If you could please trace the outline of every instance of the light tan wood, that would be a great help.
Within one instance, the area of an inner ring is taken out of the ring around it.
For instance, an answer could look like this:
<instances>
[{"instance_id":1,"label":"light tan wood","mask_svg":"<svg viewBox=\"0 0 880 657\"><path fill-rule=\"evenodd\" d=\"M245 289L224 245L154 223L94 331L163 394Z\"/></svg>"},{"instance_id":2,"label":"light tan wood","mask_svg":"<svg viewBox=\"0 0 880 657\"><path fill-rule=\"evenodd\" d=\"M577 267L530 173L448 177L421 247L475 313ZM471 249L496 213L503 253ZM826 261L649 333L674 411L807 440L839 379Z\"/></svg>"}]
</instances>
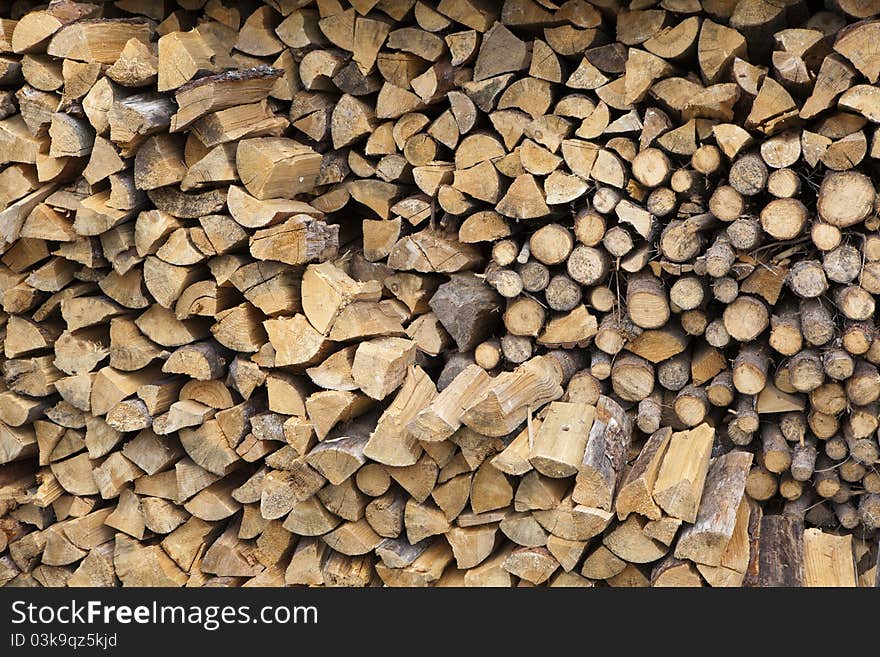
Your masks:
<instances>
[{"instance_id":1,"label":"light tan wood","mask_svg":"<svg viewBox=\"0 0 880 657\"><path fill-rule=\"evenodd\" d=\"M4 357L0 411L0 585L280 586L729 586L874 583L880 506L877 430L880 345L873 322L880 285L880 226L872 161L880 158L876 2L834 0L812 14L796 3L665 0L659 3L425 0L269 0L246 6L186 0L177 4L119 0L111 10L68 0L38 6L15 3L0 20L0 332Z\"/></svg>"},{"instance_id":2,"label":"light tan wood","mask_svg":"<svg viewBox=\"0 0 880 657\"><path fill-rule=\"evenodd\" d=\"M810 587L857 587L852 540L850 536L835 536L831 534L827 534L816 528L809 528L804 531L804 585Z\"/></svg>"},{"instance_id":3,"label":"light tan wood","mask_svg":"<svg viewBox=\"0 0 880 657\"><path fill-rule=\"evenodd\" d=\"M691 430L672 434L652 491L655 502L669 514L688 522L695 522L708 471L711 448L715 432L711 426L703 424Z\"/></svg>"}]
</instances>

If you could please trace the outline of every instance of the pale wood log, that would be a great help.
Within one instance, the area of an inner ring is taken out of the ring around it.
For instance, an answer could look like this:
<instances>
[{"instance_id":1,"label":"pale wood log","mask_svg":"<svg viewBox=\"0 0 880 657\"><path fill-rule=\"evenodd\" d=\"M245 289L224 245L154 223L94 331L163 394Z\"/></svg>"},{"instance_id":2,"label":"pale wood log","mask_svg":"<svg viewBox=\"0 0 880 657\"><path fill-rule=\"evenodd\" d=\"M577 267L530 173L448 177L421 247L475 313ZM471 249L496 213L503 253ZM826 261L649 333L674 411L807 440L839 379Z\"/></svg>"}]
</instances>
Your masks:
<instances>
[{"instance_id":1,"label":"pale wood log","mask_svg":"<svg viewBox=\"0 0 880 657\"><path fill-rule=\"evenodd\" d=\"M652 490L653 499L669 514L689 522L695 522L708 471L711 448L715 432L711 426L704 424L692 430L673 434Z\"/></svg>"},{"instance_id":2,"label":"pale wood log","mask_svg":"<svg viewBox=\"0 0 880 657\"><path fill-rule=\"evenodd\" d=\"M737 520L737 513L745 488L745 482L752 460L751 454L734 451L719 457L711 464L696 520L694 524L683 531L678 541L675 551L676 557L712 566L720 566L726 545L732 538Z\"/></svg>"},{"instance_id":3,"label":"pale wood log","mask_svg":"<svg viewBox=\"0 0 880 657\"><path fill-rule=\"evenodd\" d=\"M596 416L590 429L589 437L583 457L578 469L575 486L572 497L575 502L587 506L600 508L610 511L614 510L614 501L623 472L623 468L631 439L632 429L630 422L622 408L608 397L600 396L596 406Z\"/></svg>"}]
</instances>

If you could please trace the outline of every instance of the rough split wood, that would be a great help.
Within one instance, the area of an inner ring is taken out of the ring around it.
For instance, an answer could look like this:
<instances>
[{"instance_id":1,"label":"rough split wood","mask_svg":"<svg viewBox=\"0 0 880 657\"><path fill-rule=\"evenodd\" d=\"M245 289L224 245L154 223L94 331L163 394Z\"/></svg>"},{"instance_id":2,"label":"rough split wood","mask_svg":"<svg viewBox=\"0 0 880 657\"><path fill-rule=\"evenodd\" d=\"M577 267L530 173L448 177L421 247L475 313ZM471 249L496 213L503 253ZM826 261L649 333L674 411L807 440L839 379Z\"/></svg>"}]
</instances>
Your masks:
<instances>
[{"instance_id":1,"label":"rough split wood","mask_svg":"<svg viewBox=\"0 0 880 657\"><path fill-rule=\"evenodd\" d=\"M880 2L784 2L391 0L95 2L2 3L0 40L0 289L3 354L0 396L0 584L27 586L375 585L410 586L675 586L874 585L878 581L880 345L874 319L880 276L877 190Z\"/></svg>"}]
</instances>

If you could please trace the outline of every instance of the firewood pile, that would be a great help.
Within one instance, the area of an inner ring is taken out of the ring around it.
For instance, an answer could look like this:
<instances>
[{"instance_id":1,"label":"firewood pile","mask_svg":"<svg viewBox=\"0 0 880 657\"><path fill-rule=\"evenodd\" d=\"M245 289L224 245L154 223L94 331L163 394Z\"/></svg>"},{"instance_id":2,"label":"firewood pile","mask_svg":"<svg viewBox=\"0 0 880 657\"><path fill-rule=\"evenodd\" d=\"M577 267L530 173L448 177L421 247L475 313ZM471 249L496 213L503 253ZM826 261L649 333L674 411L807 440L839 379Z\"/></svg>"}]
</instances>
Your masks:
<instances>
[{"instance_id":1,"label":"firewood pile","mask_svg":"<svg viewBox=\"0 0 880 657\"><path fill-rule=\"evenodd\" d=\"M873 585L878 581L880 344L874 317L880 286L880 199L873 179L880 154L880 0L632 0L341 0L36 2L0 1L0 280L4 352L0 398L0 584L11 586L682 586Z\"/></svg>"}]
</instances>

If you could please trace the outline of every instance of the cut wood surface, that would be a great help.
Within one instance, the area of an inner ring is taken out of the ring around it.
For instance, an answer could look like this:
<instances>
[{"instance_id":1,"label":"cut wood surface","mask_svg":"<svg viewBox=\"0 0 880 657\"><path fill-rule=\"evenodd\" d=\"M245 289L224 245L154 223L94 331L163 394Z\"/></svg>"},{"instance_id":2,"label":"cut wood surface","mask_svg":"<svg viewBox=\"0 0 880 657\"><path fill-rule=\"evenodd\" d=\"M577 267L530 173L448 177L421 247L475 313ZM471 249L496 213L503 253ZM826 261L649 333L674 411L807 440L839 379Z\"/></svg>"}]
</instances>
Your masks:
<instances>
[{"instance_id":1,"label":"cut wood surface","mask_svg":"<svg viewBox=\"0 0 880 657\"><path fill-rule=\"evenodd\" d=\"M880 2L846 0L821 3L586 0L259 0L243 3L198 0L89 2L17 0L0 9L0 586L852 586L876 583L880 512L880 339L875 320L880 284Z\"/></svg>"}]
</instances>

